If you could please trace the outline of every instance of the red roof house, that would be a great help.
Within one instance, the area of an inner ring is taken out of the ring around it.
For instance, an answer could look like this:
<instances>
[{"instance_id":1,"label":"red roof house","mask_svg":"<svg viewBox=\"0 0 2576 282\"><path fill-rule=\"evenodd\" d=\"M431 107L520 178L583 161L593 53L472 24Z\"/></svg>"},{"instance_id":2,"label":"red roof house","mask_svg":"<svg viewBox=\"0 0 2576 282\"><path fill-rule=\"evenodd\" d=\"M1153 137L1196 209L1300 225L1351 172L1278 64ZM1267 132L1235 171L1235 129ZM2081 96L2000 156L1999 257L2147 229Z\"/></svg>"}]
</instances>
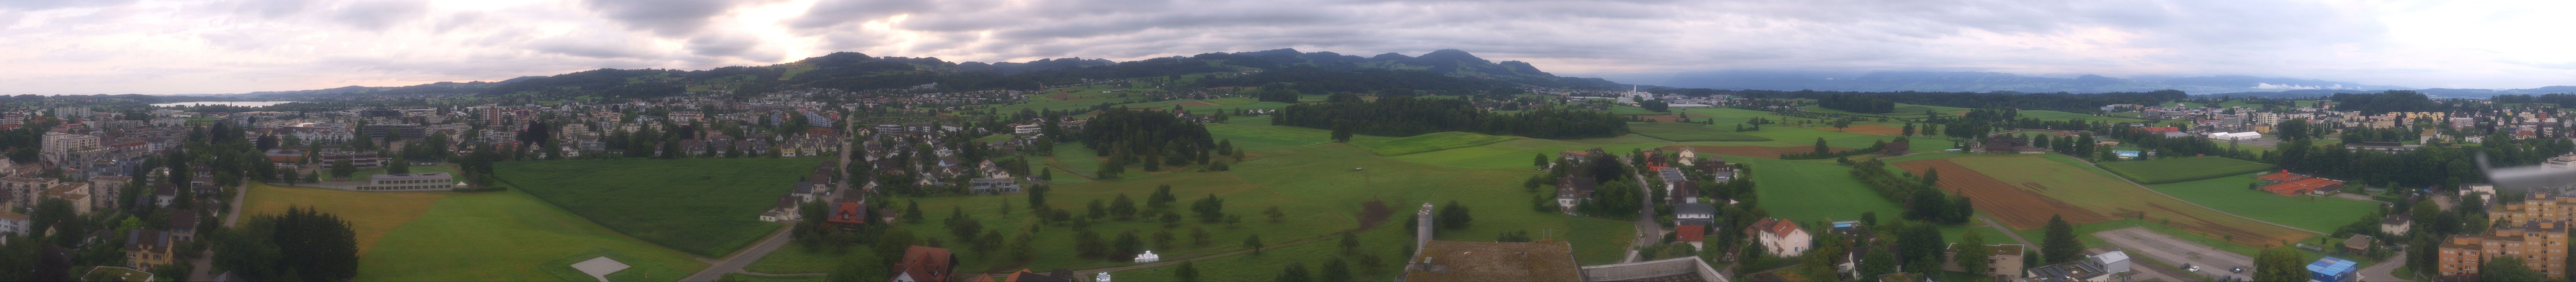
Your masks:
<instances>
[{"instance_id":1,"label":"red roof house","mask_svg":"<svg viewBox=\"0 0 2576 282\"><path fill-rule=\"evenodd\" d=\"M902 260L893 266L897 276L891 278L890 281L906 282L929 281L949 281L954 271L950 268L956 263L952 254L948 249L914 245L908 248Z\"/></svg>"}]
</instances>

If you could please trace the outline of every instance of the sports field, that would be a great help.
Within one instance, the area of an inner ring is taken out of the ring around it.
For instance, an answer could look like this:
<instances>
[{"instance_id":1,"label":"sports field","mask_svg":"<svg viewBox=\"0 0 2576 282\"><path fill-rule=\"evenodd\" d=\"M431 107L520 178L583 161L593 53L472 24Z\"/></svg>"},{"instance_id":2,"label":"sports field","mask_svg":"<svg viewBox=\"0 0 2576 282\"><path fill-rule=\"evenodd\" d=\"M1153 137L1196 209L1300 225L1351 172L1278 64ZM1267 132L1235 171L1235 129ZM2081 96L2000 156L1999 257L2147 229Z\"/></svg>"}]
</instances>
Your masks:
<instances>
[{"instance_id":1,"label":"sports field","mask_svg":"<svg viewBox=\"0 0 2576 282\"><path fill-rule=\"evenodd\" d=\"M778 225L756 220L760 213L767 210L827 157L794 158L698 158L663 160L574 160L501 162L497 168L506 184L622 233L701 256L719 258L773 231Z\"/></svg>"},{"instance_id":2,"label":"sports field","mask_svg":"<svg viewBox=\"0 0 2576 282\"><path fill-rule=\"evenodd\" d=\"M2101 168L2143 184L2163 184L2215 178L2270 170L2276 166L2271 164L2221 157L2205 156L2203 157L2173 158L2142 161L2121 161L2098 163Z\"/></svg>"},{"instance_id":3,"label":"sports field","mask_svg":"<svg viewBox=\"0 0 2576 282\"><path fill-rule=\"evenodd\" d=\"M366 256L374 244L398 226L408 223L426 213L430 206L447 196L455 194L451 192L360 192L322 188L274 186L255 182L248 185L246 198L242 208L246 215L281 214L291 207L309 208L332 214L350 222L359 248L359 255Z\"/></svg>"},{"instance_id":4,"label":"sports field","mask_svg":"<svg viewBox=\"0 0 2576 282\"><path fill-rule=\"evenodd\" d=\"M433 203L418 218L393 229L360 258L357 281L596 281L572 268L569 264L604 255L633 267L607 276L614 281L675 281L708 266L685 254L620 234L517 190L497 192L457 193ZM365 195L348 199L365 200ZM346 192L372 194L381 192Z\"/></svg>"},{"instance_id":5,"label":"sports field","mask_svg":"<svg viewBox=\"0 0 2576 282\"><path fill-rule=\"evenodd\" d=\"M2175 183L2147 185L2148 187L2174 197L2220 210L2261 220L2318 231L2329 231L2369 216L2380 206L2378 202L2357 200L2327 196L2284 196L2247 188L2249 184L2263 183L2252 177L2260 173L2248 173L2215 178Z\"/></svg>"},{"instance_id":6,"label":"sports field","mask_svg":"<svg viewBox=\"0 0 2576 282\"><path fill-rule=\"evenodd\" d=\"M1352 144L1382 156L1392 156L1478 146L1502 142L1522 138L1515 136L1501 136L1464 132L1437 132L1407 137L1373 140L1353 140Z\"/></svg>"},{"instance_id":7,"label":"sports field","mask_svg":"<svg viewBox=\"0 0 2576 282\"><path fill-rule=\"evenodd\" d=\"M1726 156L1729 162L1742 163L1752 167L1751 180L1755 181L1758 205L1769 212L1772 217L1792 219L1802 222L1831 219L1838 220L1855 220L1864 212L1875 212L1882 218L1894 218L1902 212L1900 207L1875 193L1851 176L1849 167L1827 160L1785 160L1732 156Z\"/></svg>"},{"instance_id":8,"label":"sports field","mask_svg":"<svg viewBox=\"0 0 2576 282\"><path fill-rule=\"evenodd\" d=\"M1718 129L1713 125L1705 125L1693 123L1662 122L1652 123L1630 122L1628 127L1637 134L1669 141L1771 141L1772 139L1743 133L1733 132L1731 127L1727 129Z\"/></svg>"},{"instance_id":9,"label":"sports field","mask_svg":"<svg viewBox=\"0 0 2576 282\"><path fill-rule=\"evenodd\" d=\"M1894 164L1919 174L1931 169L1939 169L1941 188L1968 196L1980 210L2015 228L2041 228L2051 215L2060 215L2075 223L2101 222L2117 218L2138 218L2170 222L2173 226L2211 237L2228 238L2236 243L2257 246L2275 245L2280 242L2301 240L2317 235L2233 216L2197 206L2132 185L2105 172L2081 166L2080 161L2053 154L2040 156L1973 156L1898 162Z\"/></svg>"}]
</instances>

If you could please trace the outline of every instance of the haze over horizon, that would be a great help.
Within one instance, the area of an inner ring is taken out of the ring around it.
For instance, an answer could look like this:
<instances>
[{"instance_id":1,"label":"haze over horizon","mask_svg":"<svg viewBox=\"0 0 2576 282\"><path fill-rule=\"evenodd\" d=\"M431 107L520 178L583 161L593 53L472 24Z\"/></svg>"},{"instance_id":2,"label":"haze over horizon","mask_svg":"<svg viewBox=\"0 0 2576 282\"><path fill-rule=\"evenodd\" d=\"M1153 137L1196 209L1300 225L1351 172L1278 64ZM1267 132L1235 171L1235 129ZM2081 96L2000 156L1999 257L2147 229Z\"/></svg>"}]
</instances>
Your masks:
<instances>
[{"instance_id":1,"label":"haze over horizon","mask_svg":"<svg viewBox=\"0 0 2576 282\"><path fill-rule=\"evenodd\" d=\"M2121 78L2238 75L2324 80L2424 88L2522 88L2576 84L2576 55L2553 47L2576 45L2566 24L2552 22L2547 13L2576 7L2566 2L1271 2L927 2L789 1L520 2L278 1L0 2L0 40L14 43L0 49L0 84L13 86L0 94L186 94L318 89L352 85L397 86L443 81L490 81L602 68L704 69L736 65L769 65L846 50L877 56L936 57L950 61L1000 62L1075 57L1128 61L1155 57L1290 48L1365 56L1391 52L1415 56L1437 49L1460 49L1491 60L1521 60L1558 75L1608 78L1622 83L1661 84L1680 73L1749 70L1822 72L1913 71L1988 71L2040 76L2102 75Z\"/></svg>"}]
</instances>

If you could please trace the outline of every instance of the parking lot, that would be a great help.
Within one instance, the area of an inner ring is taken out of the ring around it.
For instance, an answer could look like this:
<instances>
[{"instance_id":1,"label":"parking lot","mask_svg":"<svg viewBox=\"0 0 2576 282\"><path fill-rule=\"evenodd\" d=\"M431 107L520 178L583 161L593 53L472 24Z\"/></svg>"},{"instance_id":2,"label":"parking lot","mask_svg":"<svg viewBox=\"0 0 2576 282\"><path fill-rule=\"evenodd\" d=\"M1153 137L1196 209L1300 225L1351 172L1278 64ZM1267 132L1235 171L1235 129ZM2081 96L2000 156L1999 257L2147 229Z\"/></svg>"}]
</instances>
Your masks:
<instances>
[{"instance_id":1,"label":"parking lot","mask_svg":"<svg viewBox=\"0 0 2576 282\"><path fill-rule=\"evenodd\" d=\"M2214 279L2225 275L2245 276L2251 273L2228 273L2230 267L2252 267L2252 259L2244 255L2228 252L2206 245L2154 232L2142 227L2131 227L2094 233L2093 235L2131 252L2132 257L2141 256L2177 267L2187 263L2202 268L2189 274L2203 277L2163 277L2167 279L2141 279L2144 280L2197 281ZM2142 273L2138 277L2143 278L2153 276L2171 276L2180 271L2151 264L2132 264L2133 269Z\"/></svg>"}]
</instances>

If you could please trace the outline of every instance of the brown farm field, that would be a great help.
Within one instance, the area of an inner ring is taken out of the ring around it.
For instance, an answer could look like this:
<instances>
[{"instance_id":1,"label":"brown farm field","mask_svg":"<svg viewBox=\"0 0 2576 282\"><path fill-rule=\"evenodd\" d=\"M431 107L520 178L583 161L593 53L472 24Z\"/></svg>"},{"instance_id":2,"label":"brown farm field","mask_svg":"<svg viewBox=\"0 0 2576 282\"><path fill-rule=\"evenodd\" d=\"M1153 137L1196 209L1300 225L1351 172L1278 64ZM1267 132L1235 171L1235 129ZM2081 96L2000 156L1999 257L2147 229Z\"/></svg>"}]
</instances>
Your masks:
<instances>
[{"instance_id":1,"label":"brown farm field","mask_svg":"<svg viewBox=\"0 0 2576 282\"><path fill-rule=\"evenodd\" d=\"M2160 222L2212 238L2222 238L2245 246L2265 247L2312 238L2315 234L2226 214L2162 195L2106 174L2062 160L2038 156L2013 156L2009 157L1965 157L1898 162L1894 164L1919 174L1928 169L1940 169L1940 187L1968 196L1980 210L2018 229L2042 228L2051 215L2062 215L2071 223L2080 224L2106 221L2118 218L2142 218Z\"/></svg>"},{"instance_id":2,"label":"brown farm field","mask_svg":"<svg viewBox=\"0 0 2576 282\"><path fill-rule=\"evenodd\" d=\"M1668 151L1677 151L1686 147L1693 149L1697 154L1716 154L1770 158L1779 158L1782 153L1803 153L1812 152L1813 147L1779 147L1757 146L1666 146L1657 149ZM1837 152L1853 150L1849 148L1832 147L1831 150Z\"/></svg>"}]
</instances>

